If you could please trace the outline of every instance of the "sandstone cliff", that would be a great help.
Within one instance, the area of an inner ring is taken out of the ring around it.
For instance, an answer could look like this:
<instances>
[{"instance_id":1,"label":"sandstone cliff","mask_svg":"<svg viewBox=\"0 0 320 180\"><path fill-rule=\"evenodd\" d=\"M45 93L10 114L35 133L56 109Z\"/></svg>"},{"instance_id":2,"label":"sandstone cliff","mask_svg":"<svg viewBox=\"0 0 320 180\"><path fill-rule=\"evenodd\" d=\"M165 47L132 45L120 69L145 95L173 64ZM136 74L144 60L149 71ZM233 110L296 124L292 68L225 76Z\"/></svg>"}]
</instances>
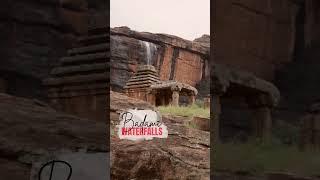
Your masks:
<instances>
[{"instance_id":1,"label":"sandstone cliff","mask_svg":"<svg viewBox=\"0 0 320 180\"><path fill-rule=\"evenodd\" d=\"M48 77L50 71L58 62L59 58L65 54L67 49L72 46L74 41L79 34L87 33L87 23L88 9L86 0L75 1L73 0L61 0L39 1L33 0L27 1L23 0L13 1L5 0L0 7L0 22L1 40L0 44L1 48L0 53L1 57L0 68L0 79L7 81L7 86L6 91L19 96L39 96L40 92L42 79Z\"/></svg>"},{"instance_id":2,"label":"sandstone cliff","mask_svg":"<svg viewBox=\"0 0 320 180\"><path fill-rule=\"evenodd\" d=\"M301 28L299 45L295 53L292 61L284 65L279 72L276 81L277 85L285 95L285 99L293 110L303 112L309 106L313 103L320 98L319 93L320 87L318 82L320 81L319 74L320 65L319 61L320 53L320 35L319 37L320 28L319 24L320 20L320 5L319 1L313 0L306 0L302 2L304 8L303 15L299 23Z\"/></svg>"},{"instance_id":3,"label":"sandstone cliff","mask_svg":"<svg viewBox=\"0 0 320 180\"><path fill-rule=\"evenodd\" d=\"M275 76L275 71L280 68L282 64L292 60L296 41L299 31L296 31L297 21L296 19L299 12L304 10L302 5L298 1L288 0L266 0L262 1L246 0L237 1L229 0L217 0L215 10L216 19L214 28L215 36L215 62L233 66L240 69L248 71L259 77L269 81L273 81Z\"/></svg>"},{"instance_id":4,"label":"sandstone cliff","mask_svg":"<svg viewBox=\"0 0 320 180\"><path fill-rule=\"evenodd\" d=\"M144 32L137 32L125 27L111 28L111 38L110 42L111 48L111 87L115 90L121 90L124 86L126 82L136 70L137 66L140 64L149 64L155 66L159 73L161 80L175 80L195 86L202 80L209 78L209 62L210 36L204 36L201 38L194 41L189 41L175 36L164 34L155 34Z\"/></svg>"}]
</instances>

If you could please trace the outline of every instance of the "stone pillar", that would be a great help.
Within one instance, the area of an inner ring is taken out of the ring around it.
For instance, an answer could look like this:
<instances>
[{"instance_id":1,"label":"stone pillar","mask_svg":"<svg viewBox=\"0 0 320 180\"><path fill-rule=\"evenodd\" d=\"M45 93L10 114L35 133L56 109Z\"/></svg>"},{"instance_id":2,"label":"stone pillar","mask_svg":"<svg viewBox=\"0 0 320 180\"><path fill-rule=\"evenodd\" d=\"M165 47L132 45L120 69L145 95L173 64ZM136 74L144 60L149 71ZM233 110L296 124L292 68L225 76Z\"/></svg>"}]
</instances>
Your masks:
<instances>
[{"instance_id":1,"label":"stone pillar","mask_svg":"<svg viewBox=\"0 0 320 180\"><path fill-rule=\"evenodd\" d=\"M220 120L221 108L220 95L213 95L212 98L212 111L211 118L213 118L213 121L210 125L213 133L211 133L213 136L214 144L219 143L220 141Z\"/></svg>"},{"instance_id":2,"label":"stone pillar","mask_svg":"<svg viewBox=\"0 0 320 180\"><path fill-rule=\"evenodd\" d=\"M7 81L5 79L1 78L0 79L0 93L6 93L7 91Z\"/></svg>"},{"instance_id":3,"label":"stone pillar","mask_svg":"<svg viewBox=\"0 0 320 180\"><path fill-rule=\"evenodd\" d=\"M300 142L299 144L300 150L319 150L320 148L320 119L319 115L320 111L320 103L316 103L312 104L312 105L309 109L306 115L303 116L300 123Z\"/></svg>"},{"instance_id":4,"label":"stone pillar","mask_svg":"<svg viewBox=\"0 0 320 180\"><path fill-rule=\"evenodd\" d=\"M210 108L210 96L208 96L204 98L204 108Z\"/></svg>"},{"instance_id":5,"label":"stone pillar","mask_svg":"<svg viewBox=\"0 0 320 180\"><path fill-rule=\"evenodd\" d=\"M156 94L157 96L156 91L152 90L151 91L147 91L148 96L147 94L148 101L147 99L147 101L151 104L155 106L156 104Z\"/></svg>"},{"instance_id":6,"label":"stone pillar","mask_svg":"<svg viewBox=\"0 0 320 180\"><path fill-rule=\"evenodd\" d=\"M223 94L227 91L227 87L226 84L224 84L218 79L214 76L212 77L211 78L211 83L210 87L212 98L210 103L211 103L210 109L211 115L210 115L212 120L214 120L210 122L211 133L210 134L211 138L209 138L213 140L213 147L215 143L216 144L220 143L220 124L221 104L221 98Z\"/></svg>"},{"instance_id":7,"label":"stone pillar","mask_svg":"<svg viewBox=\"0 0 320 180\"><path fill-rule=\"evenodd\" d=\"M190 94L189 97L189 105L192 106L195 102L195 95L194 94Z\"/></svg>"},{"instance_id":8,"label":"stone pillar","mask_svg":"<svg viewBox=\"0 0 320 180\"><path fill-rule=\"evenodd\" d=\"M269 142L271 138L271 133L272 123L271 112L270 108L266 106L261 106L263 107L257 107L254 109L253 110L253 126L254 134L256 137L263 138L261 139L265 142Z\"/></svg>"},{"instance_id":9,"label":"stone pillar","mask_svg":"<svg viewBox=\"0 0 320 180\"><path fill-rule=\"evenodd\" d=\"M160 98L161 106L165 106L166 104L165 100L165 96L161 96Z\"/></svg>"},{"instance_id":10,"label":"stone pillar","mask_svg":"<svg viewBox=\"0 0 320 180\"><path fill-rule=\"evenodd\" d=\"M251 97L251 98L249 102L249 107L251 108L253 116L252 121L252 125L253 135L258 138L259 138L264 142L270 142L272 134L271 132L272 128L272 123L271 110L272 104L268 96L263 94L264 95L258 95L254 97Z\"/></svg>"},{"instance_id":11,"label":"stone pillar","mask_svg":"<svg viewBox=\"0 0 320 180\"><path fill-rule=\"evenodd\" d=\"M306 114L301 120L300 125L300 136L299 149L303 151L307 149L313 149L312 143L313 137L312 138L313 134L312 132L314 121L314 114L310 113Z\"/></svg>"},{"instance_id":12,"label":"stone pillar","mask_svg":"<svg viewBox=\"0 0 320 180\"><path fill-rule=\"evenodd\" d=\"M177 90L173 90L172 95L172 106L179 106L179 91Z\"/></svg>"}]
</instances>

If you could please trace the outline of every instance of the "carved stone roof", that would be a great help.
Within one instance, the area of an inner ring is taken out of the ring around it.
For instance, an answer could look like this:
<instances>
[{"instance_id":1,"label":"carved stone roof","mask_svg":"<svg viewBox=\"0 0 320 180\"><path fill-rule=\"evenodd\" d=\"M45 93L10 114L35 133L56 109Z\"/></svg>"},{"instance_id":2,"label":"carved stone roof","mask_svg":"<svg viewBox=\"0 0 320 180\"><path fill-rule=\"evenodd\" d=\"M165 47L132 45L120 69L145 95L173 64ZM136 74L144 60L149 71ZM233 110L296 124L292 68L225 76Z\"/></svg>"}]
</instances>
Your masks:
<instances>
[{"instance_id":1,"label":"carved stone roof","mask_svg":"<svg viewBox=\"0 0 320 180\"><path fill-rule=\"evenodd\" d=\"M261 93L267 95L268 99L268 101L270 101L273 106L277 105L280 99L280 92L277 87L270 82L264 80L257 77L253 74L245 71L240 70L227 66L219 64L214 64L213 69L212 78L212 88L213 92L212 93L222 94L229 90L228 88L232 85L246 89L247 91Z\"/></svg>"},{"instance_id":2,"label":"carved stone roof","mask_svg":"<svg viewBox=\"0 0 320 180\"><path fill-rule=\"evenodd\" d=\"M179 91L184 90L190 91L192 92L196 95L198 94L198 90L190 85L183 83L175 81L162 81L156 84L151 85L150 88L153 89L173 89L171 90L178 89Z\"/></svg>"}]
</instances>

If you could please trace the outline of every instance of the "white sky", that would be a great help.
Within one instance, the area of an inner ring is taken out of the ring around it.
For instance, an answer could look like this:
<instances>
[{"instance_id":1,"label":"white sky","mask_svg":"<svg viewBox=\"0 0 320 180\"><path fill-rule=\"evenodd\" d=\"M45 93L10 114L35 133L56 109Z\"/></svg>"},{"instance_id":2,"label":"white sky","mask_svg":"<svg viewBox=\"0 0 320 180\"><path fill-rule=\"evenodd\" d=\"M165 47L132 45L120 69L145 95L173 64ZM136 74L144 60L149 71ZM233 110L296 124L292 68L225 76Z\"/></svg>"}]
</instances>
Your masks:
<instances>
[{"instance_id":1,"label":"white sky","mask_svg":"<svg viewBox=\"0 0 320 180\"><path fill-rule=\"evenodd\" d=\"M197 38L205 34L210 34L210 0L111 0L110 14L111 18L110 23L111 27L127 26L133 30L156 33L162 33L174 35L190 40Z\"/></svg>"}]
</instances>

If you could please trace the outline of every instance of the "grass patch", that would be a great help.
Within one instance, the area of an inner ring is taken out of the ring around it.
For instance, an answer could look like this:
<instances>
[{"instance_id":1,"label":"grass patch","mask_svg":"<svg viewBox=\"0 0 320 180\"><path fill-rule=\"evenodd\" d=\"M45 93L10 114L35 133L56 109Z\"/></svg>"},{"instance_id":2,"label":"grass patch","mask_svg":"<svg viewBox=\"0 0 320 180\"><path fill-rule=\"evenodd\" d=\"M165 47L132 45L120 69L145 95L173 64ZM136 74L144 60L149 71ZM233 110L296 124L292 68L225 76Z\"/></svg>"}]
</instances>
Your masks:
<instances>
[{"instance_id":1,"label":"grass patch","mask_svg":"<svg viewBox=\"0 0 320 180\"><path fill-rule=\"evenodd\" d=\"M114 128L110 128L110 132L111 136L114 136L115 134Z\"/></svg>"},{"instance_id":2,"label":"grass patch","mask_svg":"<svg viewBox=\"0 0 320 180\"><path fill-rule=\"evenodd\" d=\"M195 104L191 106L162 106L158 107L159 111L163 114L165 114L177 116L181 116L190 117L190 118L195 116L199 117L210 118L210 112L209 108L203 108L196 104Z\"/></svg>"},{"instance_id":3,"label":"grass patch","mask_svg":"<svg viewBox=\"0 0 320 180\"><path fill-rule=\"evenodd\" d=\"M299 175L306 176L311 176L320 175L320 152L310 151L300 152L297 147L293 146L289 146L278 144L273 144L265 145L267 144L250 143L242 144L230 143L225 144L218 144L214 146L213 164L214 164L216 170L243 171L250 172L256 174L262 174L268 172L287 172Z\"/></svg>"}]
</instances>

